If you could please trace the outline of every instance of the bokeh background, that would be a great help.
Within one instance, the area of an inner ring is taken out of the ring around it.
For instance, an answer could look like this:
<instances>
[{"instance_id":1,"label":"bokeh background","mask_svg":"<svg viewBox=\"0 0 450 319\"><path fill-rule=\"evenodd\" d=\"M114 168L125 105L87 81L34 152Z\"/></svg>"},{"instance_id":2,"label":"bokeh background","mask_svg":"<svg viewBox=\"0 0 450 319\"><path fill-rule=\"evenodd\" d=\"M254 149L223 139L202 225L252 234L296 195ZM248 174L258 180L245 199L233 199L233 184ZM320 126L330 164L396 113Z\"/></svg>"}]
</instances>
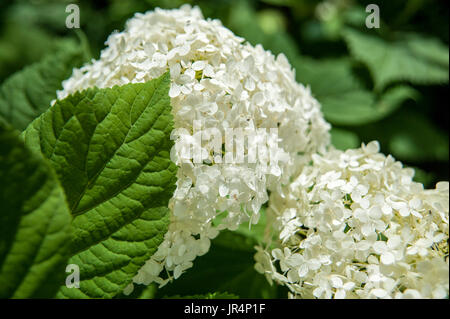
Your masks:
<instances>
[{"instance_id":1,"label":"bokeh background","mask_svg":"<svg viewBox=\"0 0 450 319\"><path fill-rule=\"evenodd\" d=\"M323 106L326 118L333 124L333 143L340 148L357 147L360 143L378 139L381 143L383 152L392 154L407 165L417 169L416 179L431 188L437 180L448 180L448 126L449 122L448 83L449 10L446 1L430 0L362 1L340 0L319 1L303 0L204 0L192 1L170 0L102 0L96 1L78 0L23 0L9 1L1 0L0 5L0 83L13 73L53 52L61 42L70 37L78 41L83 40L88 57L97 58L108 35L115 30L122 30L126 20L136 12L144 12L156 7L175 8L185 3L200 6L206 17L219 18L224 25L253 44L259 43L276 54L283 52L296 70L298 81L311 86L313 93ZM76 32L65 27L66 7L71 2L80 6L81 28ZM366 6L375 2L380 8L381 24L379 29L365 28Z\"/></svg>"},{"instance_id":2,"label":"bokeh background","mask_svg":"<svg viewBox=\"0 0 450 319\"><path fill-rule=\"evenodd\" d=\"M363 1L341 0L316 1L308 0L208 0L189 1L173 0L102 0L96 1L76 0L0 0L0 84L25 67L38 63L49 56L72 45L83 48L83 62L98 57L108 35L115 30L122 30L126 21L136 12L143 12L156 8L176 8L186 3L200 6L205 17L220 19L224 25L253 44L260 44L275 54L284 53L296 70L297 80L311 87L312 92L322 105L326 119L333 125L332 140L335 146L342 149L358 147L362 141L380 140L382 152L391 154L406 165L416 169L415 179L432 188L437 181L449 179L448 161L449 157L448 135L449 115L448 92L449 66L449 9L446 1L430 0ZM192 294L211 289L211 284L216 285L217 290L233 292L242 297L285 297L285 291L280 288L270 287L262 276L255 273L251 256L254 252L251 240L255 233L246 232L245 226L237 235L223 234L215 241L210 253L196 261L195 271L185 275L174 284L158 291L156 295ZM66 7L70 2L80 6L81 29L66 29ZM371 3L379 5L381 22L379 29L369 29L365 26L366 6ZM218 280L205 282L204 276Z\"/></svg>"}]
</instances>

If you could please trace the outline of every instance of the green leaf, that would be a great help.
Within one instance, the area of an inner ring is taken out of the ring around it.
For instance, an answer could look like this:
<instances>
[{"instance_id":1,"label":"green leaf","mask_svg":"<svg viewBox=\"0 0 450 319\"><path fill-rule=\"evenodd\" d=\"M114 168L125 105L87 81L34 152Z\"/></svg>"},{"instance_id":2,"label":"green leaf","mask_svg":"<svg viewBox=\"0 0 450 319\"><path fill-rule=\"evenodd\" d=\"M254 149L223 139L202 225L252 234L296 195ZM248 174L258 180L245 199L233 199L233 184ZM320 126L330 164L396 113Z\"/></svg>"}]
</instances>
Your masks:
<instances>
[{"instance_id":1,"label":"green leaf","mask_svg":"<svg viewBox=\"0 0 450 319\"><path fill-rule=\"evenodd\" d=\"M413 36L409 36L408 45L416 55L447 68L448 70L449 62L449 51L448 46L444 45L441 41L435 38L428 38Z\"/></svg>"},{"instance_id":2,"label":"green leaf","mask_svg":"<svg viewBox=\"0 0 450 319\"><path fill-rule=\"evenodd\" d=\"M206 255L197 258L192 269L188 270L185 274L176 280L157 291L157 297L161 297L175 295L181 295L206 294L212 291L225 291L243 298L269 298L286 297L288 292L282 287L275 286L270 286L265 277L257 272L254 268L255 263L254 259L256 240L237 233L228 231L222 231L218 237L213 240L210 250Z\"/></svg>"},{"instance_id":3,"label":"green leaf","mask_svg":"<svg viewBox=\"0 0 450 319\"><path fill-rule=\"evenodd\" d=\"M375 89L380 91L389 83L401 81L408 81L415 84L436 84L447 83L449 78L448 67L448 57L449 53L448 48L435 39L428 39L416 34L413 35L409 34L405 35L400 39L394 42L388 42L368 34L364 34L352 29L347 29L342 33L352 55L357 59L366 64L371 73L375 83Z\"/></svg>"},{"instance_id":4,"label":"green leaf","mask_svg":"<svg viewBox=\"0 0 450 319\"><path fill-rule=\"evenodd\" d=\"M391 116L375 124L371 124L357 128L360 136L364 136L364 141L378 140L381 146L386 148L382 152L387 154L391 154L398 160L416 165L420 162L434 162L433 167L438 164L434 161L444 162L448 161L449 147L448 134L437 127L419 112L404 108L395 113Z\"/></svg>"},{"instance_id":5,"label":"green leaf","mask_svg":"<svg viewBox=\"0 0 450 319\"><path fill-rule=\"evenodd\" d=\"M32 147L36 145L53 166L64 189L71 212L74 217L72 225L74 230L72 245L74 255L68 262L79 265L81 278L80 289L62 288L57 297L86 298L108 298L116 296L130 283L138 270L156 250L167 230L169 219L168 202L175 188L176 176L176 166L170 159L170 150L173 144L169 137L173 127L169 94L170 77L168 72L162 76L147 83L130 84L119 87L100 89L96 88L76 93L58 102L27 128L24 135L26 143Z\"/></svg>"},{"instance_id":6,"label":"green leaf","mask_svg":"<svg viewBox=\"0 0 450 319\"><path fill-rule=\"evenodd\" d=\"M340 98L332 97L325 97L320 100L323 105L323 111L327 120L334 124L341 125L361 125L377 121L390 115L402 105L402 103L408 99L416 99L417 93L415 90L407 86L398 86L388 89L377 101L374 94L368 91L362 90L357 90L350 92L343 93Z\"/></svg>"},{"instance_id":7,"label":"green leaf","mask_svg":"<svg viewBox=\"0 0 450 319\"><path fill-rule=\"evenodd\" d=\"M65 265L69 256L70 226L71 216L65 200L63 191L49 165L38 155L27 149L17 133L10 128L0 124L0 274L0 298L50 298L55 295L59 287L64 281Z\"/></svg>"},{"instance_id":8,"label":"green leaf","mask_svg":"<svg viewBox=\"0 0 450 319\"><path fill-rule=\"evenodd\" d=\"M337 99L344 94L362 90L363 88L352 72L352 67L351 62L348 58L343 58L316 60L306 56L300 56L292 62L296 72L296 77L299 82L304 84L310 86L313 94L319 101L324 98Z\"/></svg>"},{"instance_id":9,"label":"green leaf","mask_svg":"<svg viewBox=\"0 0 450 319\"><path fill-rule=\"evenodd\" d=\"M56 91L62 88L61 82L70 76L74 67L80 66L83 61L83 51L74 42L64 42L59 51L47 56L41 61L26 67L21 71L14 74L3 83L0 88L0 115L7 121L17 129L22 130L32 121L48 108L52 100L56 99Z\"/></svg>"},{"instance_id":10,"label":"green leaf","mask_svg":"<svg viewBox=\"0 0 450 319\"><path fill-rule=\"evenodd\" d=\"M394 117L389 125L392 127L389 142L389 147L392 154L401 161L412 161L417 162L433 160L448 161L449 151L449 144L448 135L443 131L441 131L421 114L416 112L411 111Z\"/></svg>"},{"instance_id":11,"label":"green leaf","mask_svg":"<svg viewBox=\"0 0 450 319\"><path fill-rule=\"evenodd\" d=\"M376 115L376 111L372 106L374 103L374 97L371 92L363 90L354 91L343 93L339 98L333 97L334 98L327 97L318 100L322 103L322 109L326 119L333 124L342 125L360 125L371 122L375 122L380 118Z\"/></svg>"},{"instance_id":12,"label":"green leaf","mask_svg":"<svg viewBox=\"0 0 450 319\"><path fill-rule=\"evenodd\" d=\"M419 92L409 86L403 85L398 85L388 89L384 93L377 101L374 107L376 110L377 115L379 119L386 117L391 114L395 111L408 99L416 101L419 96Z\"/></svg>"},{"instance_id":13,"label":"green leaf","mask_svg":"<svg viewBox=\"0 0 450 319\"><path fill-rule=\"evenodd\" d=\"M414 99L417 95L416 91L409 87L404 85L400 85L387 90L378 100L374 93L363 88L363 87L352 72L352 68L351 61L343 58L337 59L329 59L319 61L303 56L295 60L294 64L297 80L310 86L312 93L322 105L322 110L327 120L336 125L361 125L378 121L387 116L397 109L406 99Z\"/></svg>"},{"instance_id":14,"label":"green leaf","mask_svg":"<svg viewBox=\"0 0 450 319\"><path fill-rule=\"evenodd\" d=\"M239 299L239 297L233 294L227 293L213 292L215 293L200 294L196 295L184 296L177 295L169 297L163 298L166 299Z\"/></svg>"},{"instance_id":15,"label":"green leaf","mask_svg":"<svg viewBox=\"0 0 450 319\"><path fill-rule=\"evenodd\" d=\"M296 70L296 76L298 81L310 86L312 93L322 105L322 110L327 120L333 124L356 125L374 120L372 117L372 111L370 107L374 102L375 99L373 93L364 89L352 72L352 65L349 59L342 58L336 59L316 60L303 56L293 62Z\"/></svg>"},{"instance_id":16,"label":"green leaf","mask_svg":"<svg viewBox=\"0 0 450 319\"><path fill-rule=\"evenodd\" d=\"M360 139L357 134L348 130L337 128L332 128L331 131L331 139L332 143L336 148L341 150L345 150L353 148L356 148L360 146Z\"/></svg>"}]
</instances>

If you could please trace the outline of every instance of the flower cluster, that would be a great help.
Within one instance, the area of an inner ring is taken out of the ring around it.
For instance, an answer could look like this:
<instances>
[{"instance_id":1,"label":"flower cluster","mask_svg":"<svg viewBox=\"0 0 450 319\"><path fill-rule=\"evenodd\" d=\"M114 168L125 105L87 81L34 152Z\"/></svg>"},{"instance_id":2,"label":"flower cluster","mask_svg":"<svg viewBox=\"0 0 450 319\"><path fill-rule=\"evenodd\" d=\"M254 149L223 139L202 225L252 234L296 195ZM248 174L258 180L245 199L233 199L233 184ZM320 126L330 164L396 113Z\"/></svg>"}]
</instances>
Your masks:
<instances>
[{"instance_id":1,"label":"flower cluster","mask_svg":"<svg viewBox=\"0 0 450 319\"><path fill-rule=\"evenodd\" d=\"M449 288L448 245L449 215L449 182L439 182L433 190L424 190L423 185L413 181L414 170L404 167L391 156L380 154L378 142L372 142L359 148L345 151L331 150L324 155L312 155L312 161L303 167L299 175L281 192L273 192L269 202L268 216L273 232L272 238L267 238L266 247L258 247L255 257L257 270L265 274L269 281L273 280L288 287L292 297L311 298L448 298Z\"/></svg>"},{"instance_id":2,"label":"flower cluster","mask_svg":"<svg viewBox=\"0 0 450 319\"><path fill-rule=\"evenodd\" d=\"M265 129L278 128L278 140L271 139L267 143L280 143L276 157L281 159L269 165L258 163L215 163L212 149L207 144L202 146L202 152L208 158L202 163L180 161L177 153L192 142L190 134L178 135L175 141L174 157L179 167L177 187L169 206L172 212L169 230L158 250L135 277L135 282L147 284L156 282L162 285L169 279L159 276L164 267L176 278L191 266L194 259L208 251L211 239L215 237L222 228L235 229L242 221L250 219L256 224L261 205L268 200L267 190L275 189L288 182L296 167L309 160L311 154L324 151L329 143L329 125L323 118L318 102L312 97L309 89L295 81L295 74L284 55L275 56L258 45L254 47L235 35L217 20L204 19L199 9L186 5L173 11L159 9L143 14L139 13L129 20L124 31L113 33L108 39L99 59L75 70L70 78L63 82L63 90L58 92L59 100L76 91L96 86L102 88L148 81L170 70L171 84L169 93L176 128L192 133L194 120L200 120L205 127L218 128L224 137L226 128ZM212 221L223 212L227 213L220 226L213 225ZM274 145L268 145L272 150Z\"/></svg>"}]
</instances>

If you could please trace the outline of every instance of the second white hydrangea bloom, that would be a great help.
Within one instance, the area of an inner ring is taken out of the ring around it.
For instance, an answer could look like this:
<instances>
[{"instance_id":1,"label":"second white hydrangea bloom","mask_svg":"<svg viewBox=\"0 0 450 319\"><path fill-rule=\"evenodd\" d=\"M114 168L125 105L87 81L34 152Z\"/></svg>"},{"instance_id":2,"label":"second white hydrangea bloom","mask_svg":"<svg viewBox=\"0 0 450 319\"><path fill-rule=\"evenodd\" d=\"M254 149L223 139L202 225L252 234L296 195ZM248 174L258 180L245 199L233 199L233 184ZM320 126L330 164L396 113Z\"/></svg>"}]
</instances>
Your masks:
<instances>
[{"instance_id":1,"label":"second white hydrangea bloom","mask_svg":"<svg viewBox=\"0 0 450 319\"><path fill-rule=\"evenodd\" d=\"M449 182L439 182L434 190L424 190L423 185L412 180L415 171L404 167L392 157L380 154L378 142L372 142L357 149L344 151L332 150L324 155L313 155L311 163L305 165L299 175L281 192L273 192L269 202L268 217L273 236L267 239L267 247L258 247L256 269L268 278L288 287L292 293L291 297L312 298L448 298L449 288L448 243L449 233Z\"/></svg>"}]
</instances>

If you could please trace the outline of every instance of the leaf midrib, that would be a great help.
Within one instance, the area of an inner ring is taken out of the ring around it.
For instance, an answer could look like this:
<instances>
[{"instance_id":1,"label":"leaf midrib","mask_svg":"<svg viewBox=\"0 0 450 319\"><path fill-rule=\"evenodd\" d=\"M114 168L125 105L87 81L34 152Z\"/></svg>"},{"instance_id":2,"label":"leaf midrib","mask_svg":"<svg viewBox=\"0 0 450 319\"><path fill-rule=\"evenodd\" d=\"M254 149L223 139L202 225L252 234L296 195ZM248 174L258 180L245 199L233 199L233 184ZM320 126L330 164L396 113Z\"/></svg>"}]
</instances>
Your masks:
<instances>
[{"instance_id":1,"label":"leaf midrib","mask_svg":"<svg viewBox=\"0 0 450 319\"><path fill-rule=\"evenodd\" d=\"M135 106L135 102L137 97L142 91L145 87L141 88L139 92L135 96L134 94L132 105L130 109L130 126L124 138L122 143L119 145L111 156L97 172L89 179L79 197L76 201L71 208L71 212L74 217L81 215L94 208L94 207L87 208L80 211L76 210L80 203L86 192L90 187L98 178L105 168L110 162L121 148L124 145L128 144L130 142L126 142L129 134L133 126L141 117L152 103L155 96L155 92L159 89L156 85L149 100L146 106L136 120L132 124L131 117L132 111ZM98 206L124 191L127 188L133 184L140 175L142 171L145 167L150 161L150 159L139 171L137 175L133 181L129 183L114 194L115 195L106 199L95 205ZM153 129L154 125L158 120L165 110L163 108L152 124L150 128L146 133L152 129ZM88 152L86 156L88 156L90 148L91 141L95 134L95 129L94 132L91 136L88 145L87 152ZM119 95L115 100L111 106L111 110L113 108L121 97ZM87 167L87 161L85 161L85 167L84 171L87 177L88 176ZM96 128L108 117L106 116L99 122L97 122ZM79 119L75 116L76 120L81 124ZM157 155L156 151L152 158L152 159ZM92 99L93 100L95 98L95 94Z\"/></svg>"}]
</instances>

